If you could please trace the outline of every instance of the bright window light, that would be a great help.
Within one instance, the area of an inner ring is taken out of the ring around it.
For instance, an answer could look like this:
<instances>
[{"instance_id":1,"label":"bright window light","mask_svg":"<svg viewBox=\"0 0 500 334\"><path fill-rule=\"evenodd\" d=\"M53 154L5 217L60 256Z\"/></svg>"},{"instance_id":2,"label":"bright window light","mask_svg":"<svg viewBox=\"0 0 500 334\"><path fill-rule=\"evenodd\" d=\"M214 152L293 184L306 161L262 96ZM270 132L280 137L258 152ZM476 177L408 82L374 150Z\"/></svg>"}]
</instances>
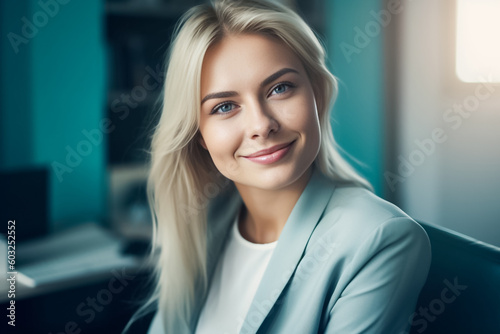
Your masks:
<instances>
[{"instance_id":1,"label":"bright window light","mask_svg":"<svg viewBox=\"0 0 500 334\"><path fill-rule=\"evenodd\" d=\"M457 0L457 15L456 72L459 79L465 82L482 82L487 81L500 82L500 0Z\"/></svg>"}]
</instances>

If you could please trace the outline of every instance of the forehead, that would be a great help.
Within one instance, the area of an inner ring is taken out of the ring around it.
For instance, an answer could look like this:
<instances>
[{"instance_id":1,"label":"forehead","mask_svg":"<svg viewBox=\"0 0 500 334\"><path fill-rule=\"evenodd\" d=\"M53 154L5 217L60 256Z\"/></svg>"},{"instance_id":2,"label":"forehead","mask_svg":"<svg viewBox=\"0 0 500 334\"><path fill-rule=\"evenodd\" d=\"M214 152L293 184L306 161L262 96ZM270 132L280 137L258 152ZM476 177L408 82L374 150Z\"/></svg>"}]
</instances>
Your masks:
<instances>
[{"instance_id":1,"label":"forehead","mask_svg":"<svg viewBox=\"0 0 500 334\"><path fill-rule=\"evenodd\" d=\"M229 83L244 79L248 81L259 80L280 69L286 67L290 67L299 71L303 71L301 63L298 58L285 43L273 37L256 34L241 34L239 35L230 35L226 36L208 49L203 60L202 73L202 90L223 85L224 82Z\"/></svg>"}]
</instances>

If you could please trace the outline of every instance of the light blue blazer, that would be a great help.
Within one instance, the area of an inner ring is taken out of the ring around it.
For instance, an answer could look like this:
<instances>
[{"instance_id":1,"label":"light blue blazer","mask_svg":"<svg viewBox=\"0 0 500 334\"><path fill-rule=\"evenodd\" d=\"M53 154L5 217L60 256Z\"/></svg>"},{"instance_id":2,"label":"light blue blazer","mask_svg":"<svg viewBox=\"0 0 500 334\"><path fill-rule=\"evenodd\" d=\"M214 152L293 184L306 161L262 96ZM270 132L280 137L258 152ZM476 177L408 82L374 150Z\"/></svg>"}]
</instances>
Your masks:
<instances>
[{"instance_id":1,"label":"light blue blazer","mask_svg":"<svg viewBox=\"0 0 500 334\"><path fill-rule=\"evenodd\" d=\"M364 189L357 187L339 185L324 176L318 169L314 168L313 174L286 222L246 317L240 334L248 334L369 333L403 333L409 326L419 293L426 279L431 261L430 243L423 228L398 208ZM232 223L243 202L233 184L230 189L213 200L208 208L208 272L211 279ZM184 324L177 319L170 319L167 325L167 334L193 333L206 296L198 295L195 316L190 324ZM164 334L161 317L156 313L148 334ZM234 296L237 304L239 296Z\"/></svg>"}]
</instances>

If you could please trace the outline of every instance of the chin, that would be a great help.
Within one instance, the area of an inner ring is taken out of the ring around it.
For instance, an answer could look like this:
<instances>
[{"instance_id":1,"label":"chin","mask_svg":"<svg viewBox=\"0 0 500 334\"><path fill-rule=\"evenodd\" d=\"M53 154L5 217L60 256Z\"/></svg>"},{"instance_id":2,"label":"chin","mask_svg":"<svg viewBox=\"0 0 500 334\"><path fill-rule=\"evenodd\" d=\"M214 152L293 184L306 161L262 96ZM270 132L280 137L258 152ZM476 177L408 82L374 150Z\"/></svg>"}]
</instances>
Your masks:
<instances>
[{"instance_id":1,"label":"chin","mask_svg":"<svg viewBox=\"0 0 500 334\"><path fill-rule=\"evenodd\" d=\"M248 179L248 186L253 186L257 188L269 190L279 190L288 186L289 186L299 179L308 168L299 168L295 167L291 168L286 166L282 166L286 168L275 168L271 170L263 171L255 173L253 179Z\"/></svg>"}]
</instances>

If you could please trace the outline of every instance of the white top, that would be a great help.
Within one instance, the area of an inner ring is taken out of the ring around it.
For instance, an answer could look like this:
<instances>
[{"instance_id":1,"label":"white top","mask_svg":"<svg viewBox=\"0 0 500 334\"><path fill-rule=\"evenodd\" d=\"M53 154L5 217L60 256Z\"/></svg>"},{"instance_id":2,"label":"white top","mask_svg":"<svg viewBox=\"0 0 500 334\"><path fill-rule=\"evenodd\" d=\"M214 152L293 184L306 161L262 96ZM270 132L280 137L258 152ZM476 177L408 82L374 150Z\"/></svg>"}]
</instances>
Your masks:
<instances>
[{"instance_id":1,"label":"white top","mask_svg":"<svg viewBox=\"0 0 500 334\"><path fill-rule=\"evenodd\" d=\"M195 334L234 334L239 333L248 310L276 245L277 241L264 244L253 243L243 238L238 227L238 219L235 219L230 236L215 270L206 302L202 309Z\"/></svg>"},{"instance_id":2,"label":"white top","mask_svg":"<svg viewBox=\"0 0 500 334\"><path fill-rule=\"evenodd\" d=\"M228 238L225 248L222 252L213 276L206 301L200 314L195 334L235 334L239 332L266 268L278 241L264 244L253 243L243 238L238 227L238 218L236 218L232 226L232 231ZM147 334L160 334L164 333L161 319L157 311Z\"/></svg>"}]
</instances>

